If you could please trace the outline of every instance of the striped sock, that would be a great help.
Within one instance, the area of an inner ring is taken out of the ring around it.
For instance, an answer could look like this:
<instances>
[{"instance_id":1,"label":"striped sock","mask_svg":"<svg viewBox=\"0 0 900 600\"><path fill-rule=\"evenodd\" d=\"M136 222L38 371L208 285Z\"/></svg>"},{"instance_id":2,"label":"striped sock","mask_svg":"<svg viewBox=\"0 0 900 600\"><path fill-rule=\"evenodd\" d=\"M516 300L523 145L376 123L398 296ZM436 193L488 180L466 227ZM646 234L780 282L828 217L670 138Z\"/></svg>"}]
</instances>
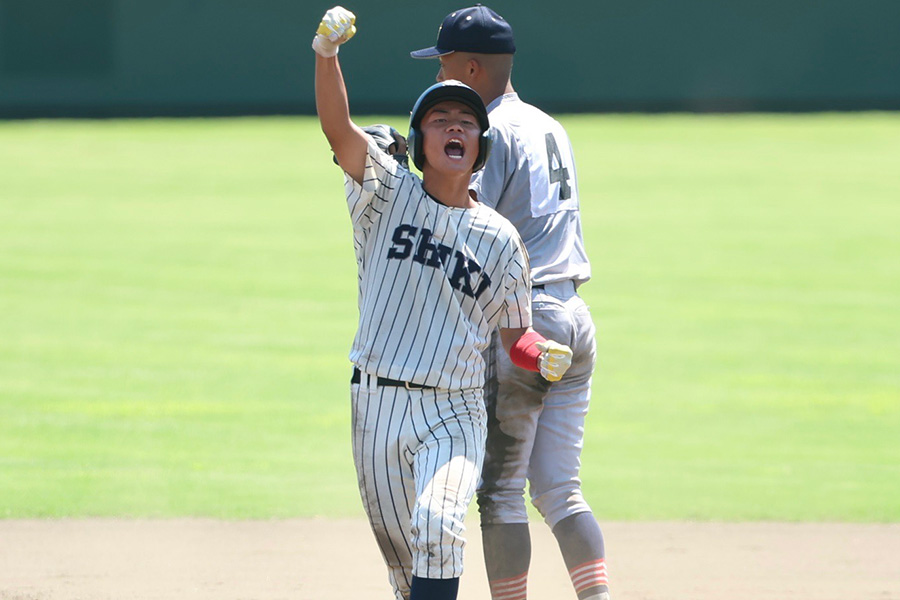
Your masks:
<instances>
[{"instance_id":1,"label":"striped sock","mask_svg":"<svg viewBox=\"0 0 900 600\"><path fill-rule=\"evenodd\" d=\"M588 600L599 596L602 599L602 594L606 593L608 589L608 578L605 559L600 559L584 563L570 570L569 574L578 597L582 600Z\"/></svg>"},{"instance_id":2,"label":"striped sock","mask_svg":"<svg viewBox=\"0 0 900 600\"><path fill-rule=\"evenodd\" d=\"M527 571L519 575L505 579L489 581L492 600L526 600L527 582L527 577L528 573Z\"/></svg>"}]
</instances>

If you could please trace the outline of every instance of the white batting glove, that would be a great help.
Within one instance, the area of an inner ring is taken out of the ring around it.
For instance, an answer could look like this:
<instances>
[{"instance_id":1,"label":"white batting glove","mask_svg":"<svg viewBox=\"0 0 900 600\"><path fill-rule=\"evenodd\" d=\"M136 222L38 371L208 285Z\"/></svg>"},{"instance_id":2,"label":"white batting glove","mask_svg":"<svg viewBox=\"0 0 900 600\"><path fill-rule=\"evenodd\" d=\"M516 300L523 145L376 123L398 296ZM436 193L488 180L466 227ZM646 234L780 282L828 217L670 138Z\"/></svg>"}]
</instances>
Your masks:
<instances>
[{"instance_id":1,"label":"white batting glove","mask_svg":"<svg viewBox=\"0 0 900 600\"><path fill-rule=\"evenodd\" d=\"M327 11L319 25L312 46L316 53L323 57L327 58L335 56L339 50L339 46L354 36L357 30L355 26L356 17L352 12L340 6L335 6Z\"/></svg>"},{"instance_id":2,"label":"white batting glove","mask_svg":"<svg viewBox=\"0 0 900 600\"><path fill-rule=\"evenodd\" d=\"M555 382L560 380L571 366L573 354L571 348L551 340L535 344L541 352L538 363L541 374L544 378L551 382Z\"/></svg>"}]
</instances>

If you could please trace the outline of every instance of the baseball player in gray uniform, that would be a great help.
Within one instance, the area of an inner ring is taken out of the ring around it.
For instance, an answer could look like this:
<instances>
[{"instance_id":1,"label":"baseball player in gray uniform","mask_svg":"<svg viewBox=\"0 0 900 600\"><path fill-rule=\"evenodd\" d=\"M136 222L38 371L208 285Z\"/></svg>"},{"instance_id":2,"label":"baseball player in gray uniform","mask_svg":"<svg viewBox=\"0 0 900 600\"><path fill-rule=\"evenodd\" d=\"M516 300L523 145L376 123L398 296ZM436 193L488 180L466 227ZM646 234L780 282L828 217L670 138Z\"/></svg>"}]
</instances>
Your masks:
<instances>
[{"instance_id":1,"label":"baseball player in gray uniform","mask_svg":"<svg viewBox=\"0 0 900 600\"><path fill-rule=\"evenodd\" d=\"M582 237L575 163L569 138L561 125L545 113L519 99L510 81L515 46L511 27L500 15L481 5L455 11L443 20L435 46L412 52L414 58L439 58L441 65L437 81L453 78L472 86L488 106L490 123L496 134L492 153L484 168L473 176L471 187L478 199L507 217L520 233L530 256L534 328L540 333L571 345L575 359L562 381L552 383L513 366L494 338L490 347L486 400L488 411L487 449L481 482L477 490L488 576L494 600L525 600L530 556L530 542L524 496L527 481L531 498L556 537L579 600L609 600L603 535L581 492L579 474L581 450L595 356L594 326L588 308L575 291L590 278L590 268Z\"/></svg>"},{"instance_id":2,"label":"baseball player in gray uniform","mask_svg":"<svg viewBox=\"0 0 900 600\"><path fill-rule=\"evenodd\" d=\"M336 53L355 32L355 15L338 6L325 14L313 42L316 58L316 103L321 126L345 175L345 192L352 223L358 271L359 325L349 356L354 365L351 383L353 453L363 505L388 569L396 599L445 600L456 598L463 562L463 522L478 481L484 454L486 419L483 397L485 362L483 356L495 328L515 367L556 382L572 362L571 350L531 330L531 298L528 257L520 237L508 220L471 197L468 182L488 157L492 138L486 109L478 93L462 83L448 80L428 88L413 106L408 141L411 161L423 172L422 180L401 166L350 119L346 90Z\"/></svg>"}]
</instances>

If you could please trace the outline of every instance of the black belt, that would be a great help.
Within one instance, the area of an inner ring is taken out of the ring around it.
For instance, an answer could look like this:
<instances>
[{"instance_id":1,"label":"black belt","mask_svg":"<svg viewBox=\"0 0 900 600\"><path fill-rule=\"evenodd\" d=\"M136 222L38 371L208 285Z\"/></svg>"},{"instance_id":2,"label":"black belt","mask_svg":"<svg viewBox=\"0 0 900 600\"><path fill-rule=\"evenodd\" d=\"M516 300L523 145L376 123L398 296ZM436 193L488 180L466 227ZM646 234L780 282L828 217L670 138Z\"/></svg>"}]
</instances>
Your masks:
<instances>
[{"instance_id":1,"label":"black belt","mask_svg":"<svg viewBox=\"0 0 900 600\"><path fill-rule=\"evenodd\" d=\"M541 290L545 288L545 285L543 284L540 284L536 285L532 285L532 289L536 289Z\"/></svg>"},{"instance_id":2,"label":"black belt","mask_svg":"<svg viewBox=\"0 0 900 600\"><path fill-rule=\"evenodd\" d=\"M432 389L434 386L429 386L386 378L381 377L377 377L377 385L384 387L404 387L407 389ZM358 368L354 367L351 380L351 384L359 384L361 380L361 372Z\"/></svg>"}]
</instances>

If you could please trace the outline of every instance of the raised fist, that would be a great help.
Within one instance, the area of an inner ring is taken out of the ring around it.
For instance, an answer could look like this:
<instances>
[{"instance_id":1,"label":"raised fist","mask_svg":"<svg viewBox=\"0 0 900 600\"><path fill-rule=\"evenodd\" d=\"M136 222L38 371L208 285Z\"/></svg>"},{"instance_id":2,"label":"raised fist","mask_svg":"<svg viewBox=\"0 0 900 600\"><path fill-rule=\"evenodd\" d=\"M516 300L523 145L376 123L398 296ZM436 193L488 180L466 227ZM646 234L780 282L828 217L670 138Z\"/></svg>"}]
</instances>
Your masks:
<instances>
[{"instance_id":1,"label":"raised fist","mask_svg":"<svg viewBox=\"0 0 900 600\"><path fill-rule=\"evenodd\" d=\"M538 343L537 347L541 352L538 363L541 374L544 378L551 382L559 381L563 376L571 365L573 354L571 348L548 339L547 341Z\"/></svg>"},{"instance_id":2,"label":"raised fist","mask_svg":"<svg viewBox=\"0 0 900 600\"><path fill-rule=\"evenodd\" d=\"M312 45L313 49L320 55L327 58L335 56L338 52L339 46L354 36L357 30L355 26L356 17L352 12L340 6L335 6L327 11L323 17L318 27Z\"/></svg>"}]
</instances>

